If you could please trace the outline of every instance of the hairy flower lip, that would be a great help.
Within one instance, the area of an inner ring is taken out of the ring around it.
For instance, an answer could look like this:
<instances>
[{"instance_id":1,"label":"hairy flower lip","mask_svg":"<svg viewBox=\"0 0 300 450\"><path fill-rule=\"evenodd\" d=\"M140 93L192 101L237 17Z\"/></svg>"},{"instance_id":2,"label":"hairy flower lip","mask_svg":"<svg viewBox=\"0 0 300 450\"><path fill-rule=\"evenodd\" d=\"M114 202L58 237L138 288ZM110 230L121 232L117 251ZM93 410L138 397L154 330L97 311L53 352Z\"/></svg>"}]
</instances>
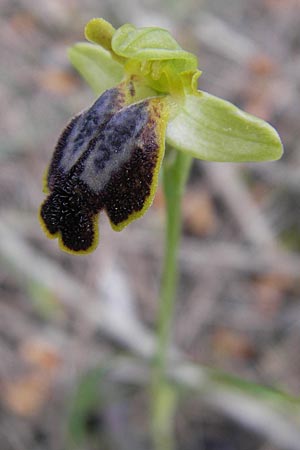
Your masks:
<instances>
[{"instance_id":1,"label":"hairy flower lip","mask_svg":"<svg viewBox=\"0 0 300 450\"><path fill-rule=\"evenodd\" d=\"M112 228L116 231L120 231L132 221L142 216L152 204L158 181L158 176L164 153L165 133L169 111L168 97L153 97L133 102L137 95L133 81L127 84L123 82L119 86L104 92L91 107L74 117L65 129L60 137L45 179L45 193L48 194L40 209L40 220L42 228L49 238L58 238L60 249L73 254L91 253L97 246L99 237L98 228L98 215L103 209L107 212Z\"/></svg>"}]
</instances>

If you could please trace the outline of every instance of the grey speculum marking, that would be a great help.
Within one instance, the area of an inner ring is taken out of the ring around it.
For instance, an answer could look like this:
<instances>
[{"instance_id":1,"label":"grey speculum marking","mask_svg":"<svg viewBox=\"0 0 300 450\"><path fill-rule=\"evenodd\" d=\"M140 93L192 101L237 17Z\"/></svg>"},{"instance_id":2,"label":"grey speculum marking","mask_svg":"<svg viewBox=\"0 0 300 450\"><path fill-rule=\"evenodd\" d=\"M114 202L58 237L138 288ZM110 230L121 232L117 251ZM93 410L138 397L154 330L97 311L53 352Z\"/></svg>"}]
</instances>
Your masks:
<instances>
[{"instance_id":1,"label":"grey speculum marking","mask_svg":"<svg viewBox=\"0 0 300 450\"><path fill-rule=\"evenodd\" d=\"M97 138L101 130L109 120L116 112L118 108L118 101L120 94L119 90L115 89L111 89L102 94L91 107L91 108L81 113L71 121L69 133L64 132L58 142L56 148L56 152L59 152L56 162L64 173L68 173L89 148L89 146L92 140ZM56 154L50 167L51 171L56 169L54 165Z\"/></svg>"},{"instance_id":2,"label":"grey speculum marking","mask_svg":"<svg viewBox=\"0 0 300 450\"><path fill-rule=\"evenodd\" d=\"M87 151L88 155L84 162L84 167L79 179L87 183L91 190L96 193L101 191L109 181L113 173L117 171L125 162L129 160L135 148L135 144L147 122L148 118L147 106L144 101L122 109L111 118L106 125L100 132L94 145L91 151Z\"/></svg>"}]
</instances>

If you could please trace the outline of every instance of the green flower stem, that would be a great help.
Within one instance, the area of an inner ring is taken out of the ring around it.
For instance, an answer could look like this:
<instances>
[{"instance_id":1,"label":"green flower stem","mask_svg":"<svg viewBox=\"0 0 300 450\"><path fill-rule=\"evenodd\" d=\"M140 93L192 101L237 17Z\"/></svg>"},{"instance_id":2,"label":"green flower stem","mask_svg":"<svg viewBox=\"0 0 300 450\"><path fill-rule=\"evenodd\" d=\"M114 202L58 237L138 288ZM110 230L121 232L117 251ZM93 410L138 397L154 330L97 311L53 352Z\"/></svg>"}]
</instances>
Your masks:
<instances>
[{"instance_id":1,"label":"green flower stem","mask_svg":"<svg viewBox=\"0 0 300 450\"><path fill-rule=\"evenodd\" d=\"M192 160L190 156L182 152L178 152L173 150L169 150L164 161L163 182L166 205L166 220L165 249L164 262L159 303L159 307L157 331L157 346L152 388L152 423L154 446L156 450L171 450L173 447L173 419L176 402L176 393L166 381L165 373L168 359L168 355L173 319L173 314L176 298L178 263L177 257L181 233L181 201Z\"/></svg>"},{"instance_id":2,"label":"green flower stem","mask_svg":"<svg viewBox=\"0 0 300 450\"><path fill-rule=\"evenodd\" d=\"M177 283L177 271L178 265L177 256L181 232L181 202L192 159L190 156L182 152L173 151L166 156L163 174L163 182L166 206L165 252L159 306L158 327L157 334L158 338L157 359L158 366L164 371L166 363L166 355L169 345L173 315L173 311L176 297Z\"/></svg>"}]
</instances>

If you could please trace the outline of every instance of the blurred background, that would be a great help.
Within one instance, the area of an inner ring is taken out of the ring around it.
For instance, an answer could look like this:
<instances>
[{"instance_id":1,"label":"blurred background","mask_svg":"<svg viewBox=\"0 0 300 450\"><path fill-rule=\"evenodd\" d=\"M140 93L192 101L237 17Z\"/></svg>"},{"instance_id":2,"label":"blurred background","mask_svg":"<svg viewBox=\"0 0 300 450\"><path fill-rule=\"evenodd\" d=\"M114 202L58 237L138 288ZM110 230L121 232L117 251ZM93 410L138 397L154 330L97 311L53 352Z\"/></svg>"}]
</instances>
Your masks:
<instances>
[{"instance_id":1,"label":"blurred background","mask_svg":"<svg viewBox=\"0 0 300 450\"><path fill-rule=\"evenodd\" d=\"M180 283L174 330L174 344L184 355L185 361L239 377L249 382L279 388L296 401L300 390L300 205L300 0L141 0L137 1L93 0L0 0L0 84L1 132L0 159L0 449L4 450L121 449L151 449L149 434L149 400L145 388L145 372L136 357L147 359L153 351L164 228L164 200L159 189L150 212L119 234L111 231L104 213L100 220L100 245L92 255L75 257L59 252L56 241L47 240L39 226L36 213L42 199L42 177L60 132L70 117L91 103L94 95L71 67L66 54L67 47L83 39L84 24L92 17L104 17L117 27L126 22L141 26L153 25L168 28L184 48L197 54L202 72L198 87L232 102L275 125L282 138L286 152L279 162L251 164L194 163L183 206L184 232L180 257ZM183 398L175 418L176 448L184 450L267 450L300 449L300 436L291 422L277 422L276 412L261 417L251 401L237 402L208 394ZM299 409L294 409L291 416L299 421ZM114 369L107 374L109 363Z\"/></svg>"}]
</instances>

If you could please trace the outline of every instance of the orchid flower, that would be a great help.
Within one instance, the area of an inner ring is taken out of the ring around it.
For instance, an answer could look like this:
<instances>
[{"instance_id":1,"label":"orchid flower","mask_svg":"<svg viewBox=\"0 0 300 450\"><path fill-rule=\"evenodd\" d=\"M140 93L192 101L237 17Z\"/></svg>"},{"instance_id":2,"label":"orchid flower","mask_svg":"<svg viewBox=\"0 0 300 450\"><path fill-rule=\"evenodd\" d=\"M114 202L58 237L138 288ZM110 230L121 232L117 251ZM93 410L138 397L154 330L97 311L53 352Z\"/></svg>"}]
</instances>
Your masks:
<instances>
[{"instance_id":1,"label":"orchid flower","mask_svg":"<svg viewBox=\"0 0 300 450\"><path fill-rule=\"evenodd\" d=\"M264 121L242 111L230 103L205 92L196 89L200 73L196 56L182 49L167 30L155 27L139 28L126 24L117 29L103 19L92 19L85 27L85 37L92 43L77 43L68 51L71 62L92 88L98 97L92 106L75 116L61 134L45 176L44 191L48 196L40 208L40 223L49 238L58 238L60 249L75 254L88 253L95 249L98 243L98 217L101 210L106 211L113 229L119 231L132 221L142 216L152 203L155 193L166 144L177 151L206 161L238 162L276 160L282 155L282 146L279 136L273 127Z\"/></svg>"}]
</instances>

